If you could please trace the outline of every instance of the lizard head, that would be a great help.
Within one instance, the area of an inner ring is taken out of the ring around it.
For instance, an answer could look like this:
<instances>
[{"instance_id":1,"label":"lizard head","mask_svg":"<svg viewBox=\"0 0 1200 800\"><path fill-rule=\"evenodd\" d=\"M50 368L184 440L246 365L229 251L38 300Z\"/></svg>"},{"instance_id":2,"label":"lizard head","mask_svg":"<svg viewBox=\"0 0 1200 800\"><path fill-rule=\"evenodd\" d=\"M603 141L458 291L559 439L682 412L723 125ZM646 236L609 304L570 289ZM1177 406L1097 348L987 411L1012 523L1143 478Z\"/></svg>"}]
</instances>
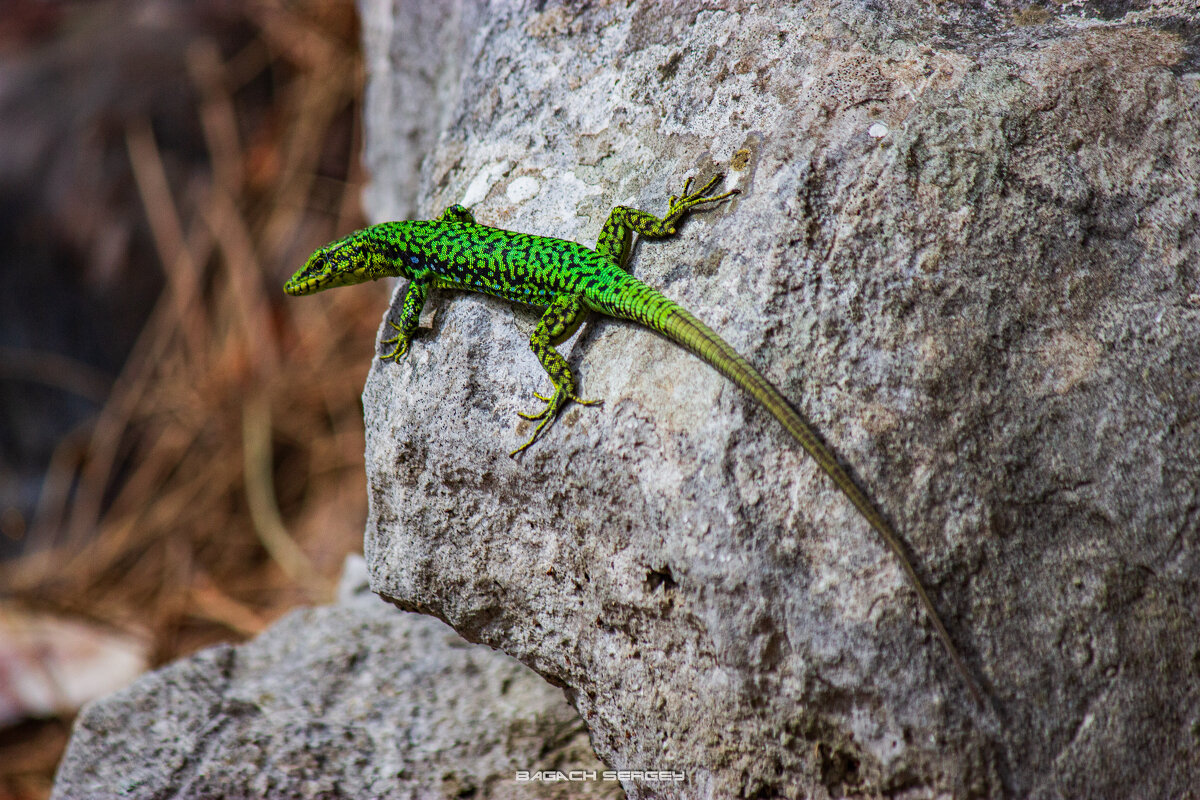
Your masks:
<instances>
[{"instance_id":1,"label":"lizard head","mask_svg":"<svg viewBox=\"0 0 1200 800\"><path fill-rule=\"evenodd\" d=\"M303 268L295 273L284 285L284 292L294 296L310 294L330 288L361 283L372 280L380 276L373 266L369 245L370 240L369 229L364 229L353 233L315 251L309 258Z\"/></svg>"}]
</instances>

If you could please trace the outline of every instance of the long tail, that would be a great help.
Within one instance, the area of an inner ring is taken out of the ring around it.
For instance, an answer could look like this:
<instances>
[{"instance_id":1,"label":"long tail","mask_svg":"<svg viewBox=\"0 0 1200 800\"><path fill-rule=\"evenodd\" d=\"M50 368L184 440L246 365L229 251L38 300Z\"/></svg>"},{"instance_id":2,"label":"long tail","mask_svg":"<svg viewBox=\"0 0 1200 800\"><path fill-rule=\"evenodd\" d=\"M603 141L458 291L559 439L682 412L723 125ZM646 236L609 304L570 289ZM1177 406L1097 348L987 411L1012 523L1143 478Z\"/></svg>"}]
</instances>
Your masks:
<instances>
[{"instance_id":1,"label":"long tail","mask_svg":"<svg viewBox=\"0 0 1200 800\"><path fill-rule=\"evenodd\" d=\"M806 419L795 409L783 394L715 332L680 306L632 276L624 275L621 290L607 293L590 304L607 314L632 320L652 329L696 355L752 395L778 420L833 481L879 534L897 558L917 594L945 649L963 678L977 703L983 705L982 694L953 642L914 568L900 539Z\"/></svg>"}]
</instances>

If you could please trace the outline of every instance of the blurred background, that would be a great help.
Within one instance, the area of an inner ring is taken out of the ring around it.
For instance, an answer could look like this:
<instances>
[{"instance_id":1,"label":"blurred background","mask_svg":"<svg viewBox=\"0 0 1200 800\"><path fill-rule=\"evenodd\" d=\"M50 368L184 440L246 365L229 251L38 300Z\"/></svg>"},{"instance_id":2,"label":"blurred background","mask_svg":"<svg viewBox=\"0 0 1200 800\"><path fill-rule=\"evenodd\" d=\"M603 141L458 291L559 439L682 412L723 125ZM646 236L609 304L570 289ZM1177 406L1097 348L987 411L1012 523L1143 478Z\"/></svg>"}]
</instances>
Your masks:
<instances>
[{"instance_id":1,"label":"blurred background","mask_svg":"<svg viewBox=\"0 0 1200 800\"><path fill-rule=\"evenodd\" d=\"M329 601L345 555L360 551L366 507L360 394L389 292L386 285L287 299L279 288L313 248L364 223L359 205L362 75L353 0L86 0L0 0L0 487L0 800L45 798L80 704L125 685L140 673L212 644L252 637L293 606Z\"/></svg>"}]
</instances>

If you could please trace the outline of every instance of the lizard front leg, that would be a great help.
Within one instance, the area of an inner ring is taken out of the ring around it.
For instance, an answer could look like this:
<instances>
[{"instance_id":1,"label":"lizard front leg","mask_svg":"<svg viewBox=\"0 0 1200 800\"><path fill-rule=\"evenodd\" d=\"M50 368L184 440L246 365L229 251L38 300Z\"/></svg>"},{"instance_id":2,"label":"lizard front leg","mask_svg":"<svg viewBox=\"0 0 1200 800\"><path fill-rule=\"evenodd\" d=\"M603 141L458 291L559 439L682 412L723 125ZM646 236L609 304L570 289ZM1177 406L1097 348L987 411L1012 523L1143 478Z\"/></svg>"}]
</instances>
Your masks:
<instances>
[{"instance_id":1,"label":"lizard front leg","mask_svg":"<svg viewBox=\"0 0 1200 800\"><path fill-rule=\"evenodd\" d=\"M397 362L407 353L410 342L418 326L420 313L426 300L432 280L429 273L421 273L411 280L405 294L399 325L388 320L388 324L397 331L397 336L382 341L383 345L395 344L394 348L391 352L381 356L381 360L392 360Z\"/></svg>"},{"instance_id":2,"label":"lizard front leg","mask_svg":"<svg viewBox=\"0 0 1200 800\"><path fill-rule=\"evenodd\" d=\"M544 313L530 337L530 346L553 384L554 392L549 398L535 392L535 397L547 404L539 413L518 413L522 418L532 421L541 420L529 440L509 454L513 456L530 447L566 403L572 401L585 405L596 405L603 401L582 399L576 395L576 382L567 362L554 348L573 334L586 316L587 310L582 304L580 295L563 293L556 296Z\"/></svg>"},{"instance_id":3,"label":"lizard front leg","mask_svg":"<svg viewBox=\"0 0 1200 800\"><path fill-rule=\"evenodd\" d=\"M436 221L444 222L477 223L471 211L467 208L459 204L455 204L446 208Z\"/></svg>"}]
</instances>

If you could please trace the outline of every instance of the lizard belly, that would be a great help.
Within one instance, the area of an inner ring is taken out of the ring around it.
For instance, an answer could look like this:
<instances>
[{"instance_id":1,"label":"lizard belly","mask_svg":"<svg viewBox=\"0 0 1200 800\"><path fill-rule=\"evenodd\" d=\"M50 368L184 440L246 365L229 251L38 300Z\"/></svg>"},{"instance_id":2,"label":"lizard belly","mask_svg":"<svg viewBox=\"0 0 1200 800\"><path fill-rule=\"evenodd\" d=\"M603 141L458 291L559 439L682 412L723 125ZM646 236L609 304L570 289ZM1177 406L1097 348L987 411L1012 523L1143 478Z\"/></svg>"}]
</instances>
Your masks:
<instances>
[{"instance_id":1,"label":"lizard belly","mask_svg":"<svg viewBox=\"0 0 1200 800\"><path fill-rule=\"evenodd\" d=\"M519 285L506 285L481 279L458 279L446 277L438 277L434 283L434 288L469 291L489 294L509 301L538 306L548 306L554 293L529 284Z\"/></svg>"}]
</instances>

